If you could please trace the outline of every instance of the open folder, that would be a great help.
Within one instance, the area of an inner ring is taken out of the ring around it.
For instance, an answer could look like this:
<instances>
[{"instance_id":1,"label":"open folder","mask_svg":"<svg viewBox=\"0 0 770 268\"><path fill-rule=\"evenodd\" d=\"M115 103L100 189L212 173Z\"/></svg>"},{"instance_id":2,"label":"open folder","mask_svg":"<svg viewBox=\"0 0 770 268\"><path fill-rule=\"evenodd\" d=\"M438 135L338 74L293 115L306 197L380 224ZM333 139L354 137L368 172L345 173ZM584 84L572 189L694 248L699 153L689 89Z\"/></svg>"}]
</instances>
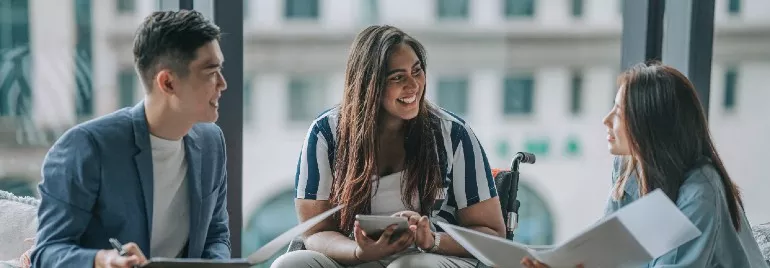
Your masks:
<instances>
[{"instance_id":1,"label":"open folder","mask_svg":"<svg viewBox=\"0 0 770 268\"><path fill-rule=\"evenodd\" d=\"M689 220L661 190L655 190L606 217L586 230L563 243L551 247L537 248L465 228L441 222L437 224L474 256L486 265L493 267L520 267L520 260L525 257L536 259L552 267L574 267L579 264L583 264L587 267L624 267L642 265L664 254L701 235L701 231Z\"/></svg>"},{"instance_id":2,"label":"open folder","mask_svg":"<svg viewBox=\"0 0 770 268\"><path fill-rule=\"evenodd\" d=\"M290 229L269 242L245 259L214 260L208 259L188 259L166 258L151 258L148 263L141 267L145 268L183 268L207 267L216 268L243 268L248 267L265 262L281 250L295 238L341 209L343 206L337 206L310 219Z\"/></svg>"}]
</instances>

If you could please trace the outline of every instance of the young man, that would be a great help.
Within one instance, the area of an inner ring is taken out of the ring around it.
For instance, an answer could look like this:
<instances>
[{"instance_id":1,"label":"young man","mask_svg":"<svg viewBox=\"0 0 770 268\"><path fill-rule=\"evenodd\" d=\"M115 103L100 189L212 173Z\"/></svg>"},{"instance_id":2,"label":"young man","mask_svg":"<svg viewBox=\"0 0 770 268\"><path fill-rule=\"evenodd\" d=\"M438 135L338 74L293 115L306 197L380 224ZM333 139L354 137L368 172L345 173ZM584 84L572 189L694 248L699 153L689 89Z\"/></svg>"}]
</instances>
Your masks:
<instances>
[{"instance_id":1,"label":"young man","mask_svg":"<svg viewBox=\"0 0 770 268\"><path fill-rule=\"evenodd\" d=\"M146 89L145 99L133 108L125 108L74 127L65 133L52 147L46 156L42 169L43 180L39 187L41 200L36 247L31 257L33 267L128 267L145 262L150 257L230 258L230 248L226 197L225 142L221 130L213 123L218 117L218 99L227 86L221 70L224 59L219 46L220 30L197 11L156 12L145 19L137 32L134 43L135 66ZM126 243L123 248L128 253L122 256L110 246L110 237Z\"/></svg>"}]
</instances>

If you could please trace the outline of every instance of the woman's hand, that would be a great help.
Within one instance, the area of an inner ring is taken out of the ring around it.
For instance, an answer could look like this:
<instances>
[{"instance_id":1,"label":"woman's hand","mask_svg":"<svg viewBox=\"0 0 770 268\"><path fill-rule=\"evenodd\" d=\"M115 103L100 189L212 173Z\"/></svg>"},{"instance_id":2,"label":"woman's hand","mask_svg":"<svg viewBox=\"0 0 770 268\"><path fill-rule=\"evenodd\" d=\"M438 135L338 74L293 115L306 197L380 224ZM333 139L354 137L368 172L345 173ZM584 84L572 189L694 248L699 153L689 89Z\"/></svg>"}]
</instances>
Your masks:
<instances>
[{"instance_id":1,"label":"woman's hand","mask_svg":"<svg viewBox=\"0 0 770 268\"><path fill-rule=\"evenodd\" d=\"M524 257L521 261L522 266L528 268L549 268L549 266L543 263L536 260L533 260L528 257ZM576 268L581 268L585 267L581 264L576 266Z\"/></svg>"},{"instance_id":2,"label":"woman's hand","mask_svg":"<svg viewBox=\"0 0 770 268\"><path fill-rule=\"evenodd\" d=\"M376 261L404 250L414 243L414 235L410 232L403 232L399 238L391 243L390 240L397 226L395 224L388 227L376 241L368 237L367 235L360 226L357 220L354 225L354 236L357 246L354 252L356 259L362 262Z\"/></svg>"},{"instance_id":3,"label":"woman's hand","mask_svg":"<svg viewBox=\"0 0 770 268\"><path fill-rule=\"evenodd\" d=\"M416 245L423 250L427 250L433 247L434 242L435 238L433 233L430 227L430 219L426 216L422 216L418 213L413 211L404 211L393 214L393 216L402 217L406 218L408 221L410 230L415 236Z\"/></svg>"}]
</instances>

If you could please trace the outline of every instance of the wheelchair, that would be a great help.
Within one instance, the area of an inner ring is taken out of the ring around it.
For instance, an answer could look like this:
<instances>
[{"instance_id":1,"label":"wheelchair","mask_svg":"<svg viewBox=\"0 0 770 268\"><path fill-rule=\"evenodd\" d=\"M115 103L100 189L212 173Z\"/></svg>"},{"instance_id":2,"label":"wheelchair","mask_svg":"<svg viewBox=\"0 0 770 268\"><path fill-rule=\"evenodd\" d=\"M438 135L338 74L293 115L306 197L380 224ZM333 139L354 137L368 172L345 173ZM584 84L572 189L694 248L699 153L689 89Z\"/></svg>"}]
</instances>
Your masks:
<instances>
[{"instance_id":1,"label":"wheelchair","mask_svg":"<svg viewBox=\"0 0 770 268\"><path fill-rule=\"evenodd\" d=\"M527 152L518 152L512 159L510 169L491 169L500 202L502 214L506 228L506 239L513 240L514 232L518 225L518 210L520 206L520 202L517 198L519 181L519 164L524 163L534 164L536 160L535 155ZM302 237L296 237L289 245L287 252L289 252L306 249Z\"/></svg>"}]
</instances>

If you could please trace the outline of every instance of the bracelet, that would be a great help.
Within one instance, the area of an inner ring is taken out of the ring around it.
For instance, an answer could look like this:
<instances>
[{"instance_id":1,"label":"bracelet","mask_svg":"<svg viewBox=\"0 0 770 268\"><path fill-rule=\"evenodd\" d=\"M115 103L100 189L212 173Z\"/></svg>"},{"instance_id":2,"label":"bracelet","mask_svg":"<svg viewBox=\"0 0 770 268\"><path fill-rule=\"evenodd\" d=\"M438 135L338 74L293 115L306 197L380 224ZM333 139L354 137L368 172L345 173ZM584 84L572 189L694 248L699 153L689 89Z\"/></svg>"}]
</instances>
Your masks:
<instances>
[{"instance_id":1,"label":"bracelet","mask_svg":"<svg viewBox=\"0 0 770 268\"><path fill-rule=\"evenodd\" d=\"M440 241L440 237L441 237L439 233L433 232L432 234L434 238L434 242L431 248L426 250L427 249L422 249L421 247L417 247L420 252L425 253L437 253L437 252L439 248Z\"/></svg>"},{"instance_id":2,"label":"bracelet","mask_svg":"<svg viewBox=\"0 0 770 268\"><path fill-rule=\"evenodd\" d=\"M440 233L433 232L434 238L434 244L430 250L429 248L429 252L434 253L438 252L441 237Z\"/></svg>"}]
</instances>

